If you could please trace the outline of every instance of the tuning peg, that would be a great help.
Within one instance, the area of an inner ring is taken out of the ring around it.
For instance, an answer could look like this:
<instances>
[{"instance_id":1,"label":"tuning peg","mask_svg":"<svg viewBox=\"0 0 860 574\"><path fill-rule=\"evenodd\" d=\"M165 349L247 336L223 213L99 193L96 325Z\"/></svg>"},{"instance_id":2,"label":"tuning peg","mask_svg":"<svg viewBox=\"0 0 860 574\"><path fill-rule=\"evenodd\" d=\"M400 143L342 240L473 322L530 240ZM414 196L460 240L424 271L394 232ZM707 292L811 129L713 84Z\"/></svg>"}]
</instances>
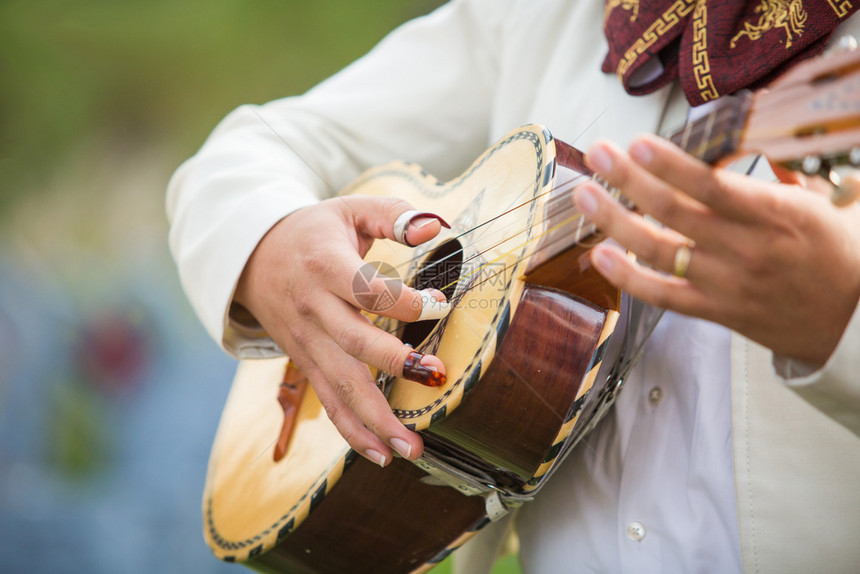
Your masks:
<instances>
[{"instance_id":1,"label":"tuning peg","mask_svg":"<svg viewBox=\"0 0 860 574\"><path fill-rule=\"evenodd\" d=\"M848 35L841 37L833 48L832 47L834 53L840 53L844 52L853 51L858 48L858 43L855 37L851 35Z\"/></svg>"},{"instance_id":2,"label":"tuning peg","mask_svg":"<svg viewBox=\"0 0 860 574\"><path fill-rule=\"evenodd\" d=\"M808 155L803 158L800 167L803 173L811 176L821 174L824 168L824 164L820 156Z\"/></svg>"},{"instance_id":3,"label":"tuning peg","mask_svg":"<svg viewBox=\"0 0 860 574\"><path fill-rule=\"evenodd\" d=\"M860 167L860 147L852 147L848 154L848 160L851 165L855 167Z\"/></svg>"},{"instance_id":4,"label":"tuning peg","mask_svg":"<svg viewBox=\"0 0 860 574\"><path fill-rule=\"evenodd\" d=\"M835 185L831 200L837 207L844 207L849 205L860 199L860 171L854 170L842 177L840 182Z\"/></svg>"},{"instance_id":5,"label":"tuning peg","mask_svg":"<svg viewBox=\"0 0 860 574\"><path fill-rule=\"evenodd\" d=\"M826 178L832 185L831 201L838 207L843 207L851 204L860 199L860 170L852 170L846 174L838 172L833 168L829 159L824 159L818 156L811 155L804 157L799 167L803 173L809 176L820 176ZM860 148L853 148L848 155L851 164L857 166L860 162Z\"/></svg>"}]
</instances>

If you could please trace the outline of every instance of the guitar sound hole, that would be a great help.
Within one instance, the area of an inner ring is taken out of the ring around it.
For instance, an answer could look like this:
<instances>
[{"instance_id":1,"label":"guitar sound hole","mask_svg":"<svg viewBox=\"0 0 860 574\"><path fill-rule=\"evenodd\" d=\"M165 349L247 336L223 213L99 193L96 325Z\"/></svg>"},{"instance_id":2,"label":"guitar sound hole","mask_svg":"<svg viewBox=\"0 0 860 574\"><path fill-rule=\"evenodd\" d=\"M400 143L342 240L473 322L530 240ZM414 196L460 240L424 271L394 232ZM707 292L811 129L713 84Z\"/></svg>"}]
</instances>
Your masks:
<instances>
[{"instance_id":1,"label":"guitar sound hole","mask_svg":"<svg viewBox=\"0 0 860 574\"><path fill-rule=\"evenodd\" d=\"M448 301L452 299L461 275L463 264L463 249L459 240L453 239L442 244L428 255L409 285L419 290L431 288L436 289L444 293ZM408 343L417 348L424 342L436 326L440 320L428 320L405 324L401 337L404 343Z\"/></svg>"}]
</instances>

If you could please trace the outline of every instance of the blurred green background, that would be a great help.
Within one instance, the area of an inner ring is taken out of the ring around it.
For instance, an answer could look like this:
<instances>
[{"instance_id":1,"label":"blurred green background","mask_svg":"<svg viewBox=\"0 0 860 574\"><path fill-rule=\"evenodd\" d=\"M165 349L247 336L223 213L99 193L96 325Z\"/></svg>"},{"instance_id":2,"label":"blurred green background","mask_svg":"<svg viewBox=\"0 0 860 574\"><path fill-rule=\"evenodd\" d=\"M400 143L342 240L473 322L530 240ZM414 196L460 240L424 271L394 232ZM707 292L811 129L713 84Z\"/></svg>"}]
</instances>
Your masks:
<instances>
[{"instance_id":1,"label":"blurred green background","mask_svg":"<svg viewBox=\"0 0 860 574\"><path fill-rule=\"evenodd\" d=\"M199 508L208 450L235 365L204 334L181 293L166 246L167 227L163 206L166 183L173 170L197 149L217 121L237 105L300 93L363 53L398 23L439 6L440 0L318 0L311 2L264 0L0 0L0 569L11 572L192 572L243 571L212 559L202 540ZM496 572L518 573L515 557L499 563ZM450 571L447 561L436 572Z\"/></svg>"}]
</instances>

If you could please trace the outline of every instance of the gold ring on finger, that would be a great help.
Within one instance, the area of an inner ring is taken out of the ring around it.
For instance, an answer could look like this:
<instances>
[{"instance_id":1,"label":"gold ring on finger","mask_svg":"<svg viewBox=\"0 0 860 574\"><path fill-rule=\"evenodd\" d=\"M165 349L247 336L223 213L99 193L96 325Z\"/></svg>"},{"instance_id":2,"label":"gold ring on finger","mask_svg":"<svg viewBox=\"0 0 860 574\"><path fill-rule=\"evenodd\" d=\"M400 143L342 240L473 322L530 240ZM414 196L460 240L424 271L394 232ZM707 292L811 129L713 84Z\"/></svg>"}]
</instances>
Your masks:
<instances>
[{"instance_id":1,"label":"gold ring on finger","mask_svg":"<svg viewBox=\"0 0 860 574\"><path fill-rule=\"evenodd\" d=\"M681 278L685 278L688 272L692 256L693 250L695 244L690 241L679 246L675 253L672 274L677 277Z\"/></svg>"}]
</instances>

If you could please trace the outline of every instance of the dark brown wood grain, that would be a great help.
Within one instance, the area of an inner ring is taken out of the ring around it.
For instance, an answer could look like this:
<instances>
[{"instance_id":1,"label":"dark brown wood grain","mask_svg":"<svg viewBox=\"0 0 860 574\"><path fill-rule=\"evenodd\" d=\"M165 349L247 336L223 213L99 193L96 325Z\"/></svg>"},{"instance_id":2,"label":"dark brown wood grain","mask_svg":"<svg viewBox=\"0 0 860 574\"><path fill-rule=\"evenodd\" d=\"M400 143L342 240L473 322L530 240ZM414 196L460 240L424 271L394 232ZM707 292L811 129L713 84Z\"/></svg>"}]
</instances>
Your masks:
<instances>
[{"instance_id":1,"label":"dark brown wood grain","mask_svg":"<svg viewBox=\"0 0 860 574\"><path fill-rule=\"evenodd\" d=\"M263 572L287 572L300 574L387 573L410 572L426 563L464 532L476 525L484 517L484 503L481 497L467 497L446 486L430 486L420 481L426 474L408 461L397 458L384 469L359 456L346 470L341 478L298 528L271 550L245 564Z\"/></svg>"},{"instance_id":2,"label":"dark brown wood grain","mask_svg":"<svg viewBox=\"0 0 860 574\"><path fill-rule=\"evenodd\" d=\"M519 477L522 485L532 477L550 448L574 401L597 344L606 315L605 311L564 292L527 285L508 329L497 350L496 355L481 380L452 414L429 428L428 432L440 437Z\"/></svg>"}]
</instances>

